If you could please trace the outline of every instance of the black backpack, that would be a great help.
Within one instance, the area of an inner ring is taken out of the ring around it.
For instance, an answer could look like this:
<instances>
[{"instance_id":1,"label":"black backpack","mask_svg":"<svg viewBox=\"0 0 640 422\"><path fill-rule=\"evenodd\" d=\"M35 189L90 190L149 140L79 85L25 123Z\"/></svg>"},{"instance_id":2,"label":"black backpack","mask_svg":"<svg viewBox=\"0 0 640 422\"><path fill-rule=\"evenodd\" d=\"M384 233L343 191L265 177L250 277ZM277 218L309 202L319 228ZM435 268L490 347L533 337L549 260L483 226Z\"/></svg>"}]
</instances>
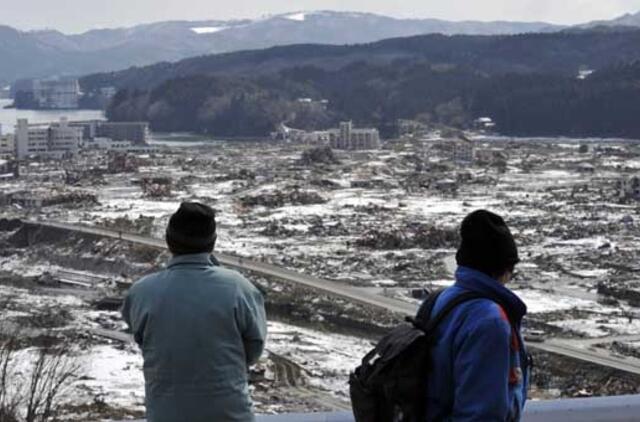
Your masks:
<instances>
[{"instance_id":1,"label":"black backpack","mask_svg":"<svg viewBox=\"0 0 640 422\"><path fill-rule=\"evenodd\" d=\"M434 332L436 327L457 305L470 300L487 297L475 292L465 292L453 298L434 318L429 317L441 290L431 294L421 307L415 319L407 316L407 323L398 325L382 338L375 347L362 360L362 364L351 373L349 381L352 407L356 422L424 422L427 378L429 370L428 365L431 346L435 343Z\"/></svg>"}]
</instances>

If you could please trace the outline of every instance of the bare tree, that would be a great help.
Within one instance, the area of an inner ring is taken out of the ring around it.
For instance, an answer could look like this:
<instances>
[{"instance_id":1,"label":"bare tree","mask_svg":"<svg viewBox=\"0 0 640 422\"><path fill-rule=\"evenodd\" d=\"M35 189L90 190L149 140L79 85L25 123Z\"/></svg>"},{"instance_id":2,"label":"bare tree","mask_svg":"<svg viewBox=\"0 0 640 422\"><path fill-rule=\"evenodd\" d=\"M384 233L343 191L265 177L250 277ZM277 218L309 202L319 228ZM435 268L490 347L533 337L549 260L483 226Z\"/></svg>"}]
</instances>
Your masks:
<instances>
[{"instance_id":1,"label":"bare tree","mask_svg":"<svg viewBox=\"0 0 640 422\"><path fill-rule=\"evenodd\" d=\"M9 329L4 325L0 329L0 422L46 422L52 420L59 404L59 398L80 374L81 367L73 353L73 346L70 340L55 341L51 339L35 351L35 359L26 370L18 371L19 359L28 359L28 352L19 357L21 333L18 329ZM56 337L47 335L44 338L53 339Z\"/></svg>"},{"instance_id":2,"label":"bare tree","mask_svg":"<svg viewBox=\"0 0 640 422\"><path fill-rule=\"evenodd\" d=\"M17 349L17 336L11 335L0 343L0 422L18 422L17 417L22 399L19 391L12 389L10 391L10 385L9 381L13 378L14 353Z\"/></svg>"},{"instance_id":3,"label":"bare tree","mask_svg":"<svg viewBox=\"0 0 640 422\"><path fill-rule=\"evenodd\" d=\"M25 422L45 422L50 420L54 414L60 395L78 376L81 368L77 360L71 354L71 343L66 341L58 345L41 347L38 351L37 358L32 368L29 380L26 398L26 411Z\"/></svg>"}]
</instances>

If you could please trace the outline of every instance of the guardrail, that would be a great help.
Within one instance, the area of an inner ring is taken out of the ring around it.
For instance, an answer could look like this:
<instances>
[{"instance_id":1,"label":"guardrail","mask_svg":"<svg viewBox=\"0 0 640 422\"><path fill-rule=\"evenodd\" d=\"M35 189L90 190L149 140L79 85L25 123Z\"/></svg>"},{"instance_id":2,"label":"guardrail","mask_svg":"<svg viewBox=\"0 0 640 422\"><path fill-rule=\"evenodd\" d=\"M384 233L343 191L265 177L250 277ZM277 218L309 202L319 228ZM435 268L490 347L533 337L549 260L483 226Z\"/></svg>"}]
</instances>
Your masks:
<instances>
[{"instance_id":1,"label":"guardrail","mask_svg":"<svg viewBox=\"0 0 640 422\"><path fill-rule=\"evenodd\" d=\"M640 421L640 395L630 395L628 396L620 396L539 401L529 401L526 406L525 412L522 419L523 422L635 422ZM288 414L268 416L257 416L257 422L354 422L353 416L348 412L334 412L332 413L320 413Z\"/></svg>"},{"instance_id":2,"label":"guardrail","mask_svg":"<svg viewBox=\"0 0 640 422\"><path fill-rule=\"evenodd\" d=\"M628 395L606 397L569 399L540 401L528 401L526 408L521 422L635 422L640 421L640 395ZM352 414L348 412L331 412L329 413L306 413L271 415L258 415L255 422L355 422ZM145 422L141 420L132 422Z\"/></svg>"}]
</instances>

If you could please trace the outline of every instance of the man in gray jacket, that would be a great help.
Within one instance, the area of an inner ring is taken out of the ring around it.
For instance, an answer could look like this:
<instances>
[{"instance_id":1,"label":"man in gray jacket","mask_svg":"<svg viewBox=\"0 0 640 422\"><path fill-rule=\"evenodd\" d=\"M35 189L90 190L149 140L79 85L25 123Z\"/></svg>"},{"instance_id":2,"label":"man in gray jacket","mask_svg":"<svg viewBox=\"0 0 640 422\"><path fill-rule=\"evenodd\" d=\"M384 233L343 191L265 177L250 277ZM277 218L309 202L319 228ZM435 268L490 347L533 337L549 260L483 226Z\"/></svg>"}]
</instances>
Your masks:
<instances>
[{"instance_id":1,"label":"man in gray jacket","mask_svg":"<svg viewBox=\"0 0 640 422\"><path fill-rule=\"evenodd\" d=\"M143 352L147 416L148 422L199 422L254 421L252 406L248 390L248 367L257 361L263 350L266 334L266 321L263 298L259 290L237 272L221 267L211 254L216 240L215 214L211 208L203 204L184 202L170 219L166 234L166 241L173 256L165 270L142 278L131 287L123 305L122 314Z\"/></svg>"}]
</instances>

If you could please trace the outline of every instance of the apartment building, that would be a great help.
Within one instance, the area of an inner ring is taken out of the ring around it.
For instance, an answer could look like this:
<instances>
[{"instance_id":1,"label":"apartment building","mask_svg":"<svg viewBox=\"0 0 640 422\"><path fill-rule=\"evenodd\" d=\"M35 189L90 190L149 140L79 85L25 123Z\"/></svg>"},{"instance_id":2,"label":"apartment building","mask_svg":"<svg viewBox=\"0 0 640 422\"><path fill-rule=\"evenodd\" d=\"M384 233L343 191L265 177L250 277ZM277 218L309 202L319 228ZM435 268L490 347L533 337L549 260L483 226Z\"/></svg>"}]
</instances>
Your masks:
<instances>
[{"instance_id":1,"label":"apartment building","mask_svg":"<svg viewBox=\"0 0 640 422\"><path fill-rule=\"evenodd\" d=\"M380 147L380 138L378 130L374 128L354 128L351 121L341 122L338 129L333 129L329 131L329 135L331 147L336 149L355 150L361 150L376 149Z\"/></svg>"},{"instance_id":2,"label":"apartment building","mask_svg":"<svg viewBox=\"0 0 640 422\"><path fill-rule=\"evenodd\" d=\"M36 156L42 158L59 158L73 156L77 154L82 147L83 137L82 129L76 127L70 126L66 118L61 118L59 122L50 124L29 124L28 119L19 119L15 127L15 133L14 137L16 156L17 159L21 160L31 156Z\"/></svg>"}]
</instances>

